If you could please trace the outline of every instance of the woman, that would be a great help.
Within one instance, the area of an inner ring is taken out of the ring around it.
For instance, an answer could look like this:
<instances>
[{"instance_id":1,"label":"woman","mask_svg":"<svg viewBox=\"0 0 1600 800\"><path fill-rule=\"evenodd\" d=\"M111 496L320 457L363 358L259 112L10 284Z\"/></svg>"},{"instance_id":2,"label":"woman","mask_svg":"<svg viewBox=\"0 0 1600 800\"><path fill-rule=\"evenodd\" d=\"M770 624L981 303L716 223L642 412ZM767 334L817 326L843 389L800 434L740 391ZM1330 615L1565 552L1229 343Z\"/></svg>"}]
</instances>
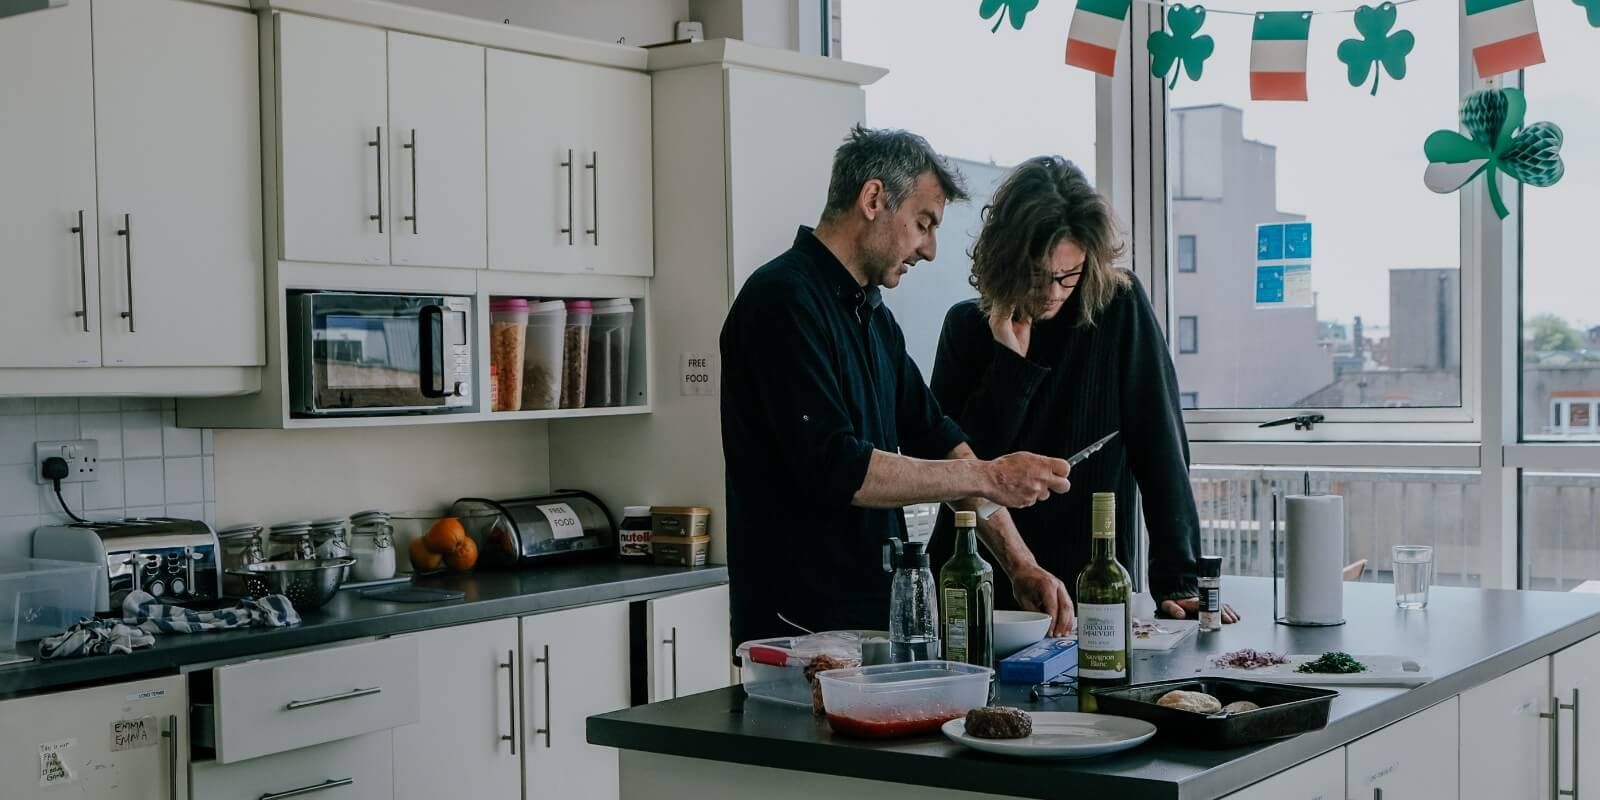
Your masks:
<instances>
[{"instance_id":1,"label":"woman","mask_svg":"<svg viewBox=\"0 0 1600 800\"><path fill-rule=\"evenodd\" d=\"M1090 558L1091 495L1110 490L1118 495L1118 560L1132 570L1137 532L1134 498L1142 496L1150 542L1149 588L1163 616L1192 619L1198 611L1199 520L1188 476L1188 446L1181 416L1175 371L1154 311L1137 279L1114 265L1123 252L1111 209L1075 165L1057 156L1040 156L1020 164L997 189L984 213L982 229L972 250L972 284L981 296L952 306L944 323L930 386L937 399L967 433L980 459L1023 450L1064 458L1113 431L1121 432L1101 451L1072 470L1073 491L1011 513L1018 531L1039 562L1075 592L1076 577ZM930 547L935 565L948 558L952 547L949 513L944 514ZM997 605L1012 602L1009 587L995 586ZM1228 607L1223 621L1238 620Z\"/></svg>"}]
</instances>

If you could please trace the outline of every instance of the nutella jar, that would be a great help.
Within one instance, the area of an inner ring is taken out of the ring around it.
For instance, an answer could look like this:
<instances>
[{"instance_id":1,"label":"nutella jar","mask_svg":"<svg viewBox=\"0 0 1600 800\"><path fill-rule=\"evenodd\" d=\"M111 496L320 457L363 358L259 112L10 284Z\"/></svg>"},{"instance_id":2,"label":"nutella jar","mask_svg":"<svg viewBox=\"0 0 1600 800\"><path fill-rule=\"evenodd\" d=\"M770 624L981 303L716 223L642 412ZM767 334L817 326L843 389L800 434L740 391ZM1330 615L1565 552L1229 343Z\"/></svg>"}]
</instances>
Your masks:
<instances>
[{"instance_id":1,"label":"nutella jar","mask_svg":"<svg viewBox=\"0 0 1600 800\"><path fill-rule=\"evenodd\" d=\"M619 553L623 561L649 562L652 558L652 512L650 506L629 506L624 508L623 519L618 531Z\"/></svg>"}]
</instances>

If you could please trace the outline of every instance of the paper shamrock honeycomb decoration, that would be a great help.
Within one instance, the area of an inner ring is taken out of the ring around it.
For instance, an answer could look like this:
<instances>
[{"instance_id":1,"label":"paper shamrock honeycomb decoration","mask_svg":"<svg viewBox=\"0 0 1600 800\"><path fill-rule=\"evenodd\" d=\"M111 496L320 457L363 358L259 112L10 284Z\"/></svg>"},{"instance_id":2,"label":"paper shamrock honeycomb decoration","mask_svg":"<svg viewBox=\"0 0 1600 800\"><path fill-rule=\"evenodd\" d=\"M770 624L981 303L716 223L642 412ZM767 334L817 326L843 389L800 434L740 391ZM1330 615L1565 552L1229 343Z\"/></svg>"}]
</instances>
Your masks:
<instances>
[{"instance_id":1,"label":"paper shamrock honeycomb decoration","mask_svg":"<svg viewBox=\"0 0 1600 800\"><path fill-rule=\"evenodd\" d=\"M1517 89L1490 89L1472 93L1463 102L1460 117L1470 139L1453 130L1439 130L1430 135L1424 143L1424 151L1430 162L1423 179L1430 190L1439 193L1455 192L1482 174L1486 179L1490 201L1499 219L1509 216L1500 191L1500 172L1527 186L1546 187L1556 184L1565 173L1560 154L1563 138L1562 130L1552 122L1537 122L1523 127L1526 105L1524 94Z\"/></svg>"}]
</instances>

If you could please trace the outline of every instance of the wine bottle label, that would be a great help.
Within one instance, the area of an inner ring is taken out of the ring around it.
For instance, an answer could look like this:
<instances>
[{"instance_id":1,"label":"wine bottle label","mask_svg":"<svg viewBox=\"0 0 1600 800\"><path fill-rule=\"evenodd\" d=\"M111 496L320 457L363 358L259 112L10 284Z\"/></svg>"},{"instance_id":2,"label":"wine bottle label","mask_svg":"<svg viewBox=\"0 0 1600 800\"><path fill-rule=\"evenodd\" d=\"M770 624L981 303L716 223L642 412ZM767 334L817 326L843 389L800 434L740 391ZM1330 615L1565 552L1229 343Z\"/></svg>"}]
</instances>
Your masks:
<instances>
[{"instance_id":1,"label":"wine bottle label","mask_svg":"<svg viewBox=\"0 0 1600 800\"><path fill-rule=\"evenodd\" d=\"M1078 606L1079 677L1093 679L1121 679L1127 677L1127 620L1125 603L1107 604L1085 604Z\"/></svg>"},{"instance_id":2,"label":"wine bottle label","mask_svg":"<svg viewBox=\"0 0 1600 800\"><path fill-rule=\"evenodd\" d=\"M949 661L968 662L969 621L966 590L957 588L946 588L943 594L945 612L944 659Z\"/></svg>"}]
</instances>

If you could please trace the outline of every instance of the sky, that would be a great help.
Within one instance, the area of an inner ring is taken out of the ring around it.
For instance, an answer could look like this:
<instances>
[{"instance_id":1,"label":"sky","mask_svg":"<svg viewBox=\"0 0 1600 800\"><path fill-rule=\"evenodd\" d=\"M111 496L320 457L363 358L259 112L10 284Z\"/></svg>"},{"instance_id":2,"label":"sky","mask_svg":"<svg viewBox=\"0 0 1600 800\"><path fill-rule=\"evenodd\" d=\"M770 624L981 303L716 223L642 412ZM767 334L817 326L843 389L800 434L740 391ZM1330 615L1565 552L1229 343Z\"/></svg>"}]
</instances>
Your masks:
<instances>
[{"instance_id":1,"label":"sky","mask_svg":"<svg viewBox=\"0 0 1600 800\"><path fill-rule=\"evenodd\" d=\"M1321 318L1348 320L1359 313L1368 324L1388 324L1388 271L1393 268L1460 266L1458 196L1433 194L1422 185L1422 142L1433 130L1455 127L1459 104L1457 10L1454 0L1420 0L1400 6L1396 30L1411 29L1417 40L1403 81L1384 76L1375 97L1368 83L1353 89L1335 52L1341 40L1356 36L1351 14L1318 15L1312 23L1308 62L1310 103L1250 102L1247 92L1251 17L1220 14L1217 10L1257 11L1283 7L1238 0L1214 8L1201 32L1213 36L1217 47L1198 83L1182 79L1170 98L1174 107L1222 102L1244 109L1245 136L1278 147L1278 208L1307 216L1317 228L1314 278ZM1074 4L1068 0L1041 0L1020 31L979 17L978 0L843 0L842 46L845 59L889 68L889 75L867 89L867 122L916 130L950 156L1009 164L1039 153L1061 153L1094 174L1094 75L1063 64L1063 49ZM1581 7L1545 0L1537 4L1548 63L1528 69L1529 122L1548 119L1563 125L1568 176L1553 189L1528 189L1526 312L1553 312L1580 324L1600 324L1599 277L1580 233L1600 206L1600 152L1585 143L1600 142L1600 105L1589 77L1600 70L1600 32L1585 25ZM1349 0L1301 0L1298 8L1337 9L1360 4Z\"/></svg>"}]
</instances>

